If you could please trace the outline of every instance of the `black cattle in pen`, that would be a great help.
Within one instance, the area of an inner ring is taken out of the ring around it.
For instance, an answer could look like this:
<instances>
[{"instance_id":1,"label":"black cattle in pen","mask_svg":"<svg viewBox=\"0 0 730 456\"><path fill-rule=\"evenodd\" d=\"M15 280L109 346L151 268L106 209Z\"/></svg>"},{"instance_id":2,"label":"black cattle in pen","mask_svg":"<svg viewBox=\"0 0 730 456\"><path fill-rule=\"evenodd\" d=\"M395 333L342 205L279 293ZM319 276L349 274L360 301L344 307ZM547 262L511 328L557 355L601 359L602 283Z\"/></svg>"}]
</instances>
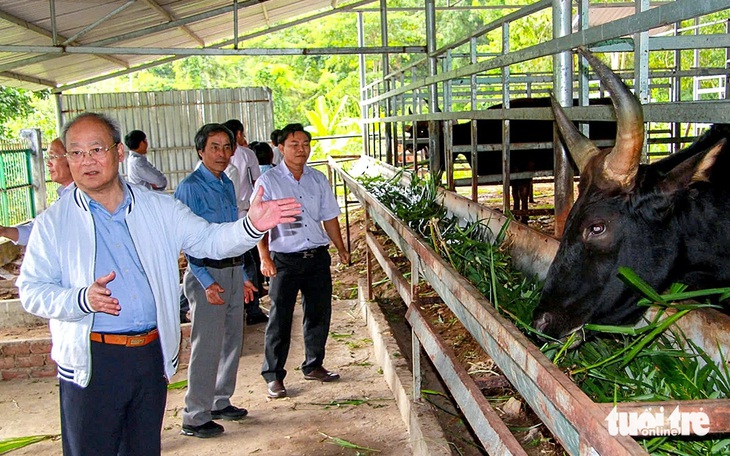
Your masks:
<instances>
[{"instance_id":1,"label":"black cattle in pen","mask_svg":"<svg viewBox=\"0 0 730 456\"><path fill-rule=\"evenodd\" d=\"M525 172L532 173L543 171L553 172L554 164L552 144L553 140L553 122L549 120L526 120L510 120L510 174ZM528 199L532 198L532 178L510 179L514 211L523 214L520 219L523 223L527 222ZM503 121L496 119L477 119L477 145L501 145L503 141ZM501 147L497 150L478 152L477 176L493 176L497 183L502 179L502 154ZM612 121L590 121L589 126L589 136L595 140L613 140L616 135L616 124ZM452 142L454 146L471 146L471 122L454 124L452 128ZM550 107L550 97L510 99L510 109ZM420 120L417 124L417 138L428 138L428 122ZM609 98L589 99L589 105L607 105L612 102ZM439 172L444 168L443 139L443 129L440 128L441 159ZM471 165L471 152L458 152L455 156L462 155ZM503 104L496 104L487 109L503 109ZM412 137L412 127L406 126L406 133ZM543 148L536 148L535 143L543 143ZM406 147L410 146L412 142L406 141ZM573 104L578 105L577 98Z\"/></svg>"},{"instance_id":2,"label":"black cattle in pen","mask_svg":"<svg viewBox=\"0 0 730 456\"><path fill-rule=\"evenodd\" d=\"M620 280L617 269L622 266L631 268L653 288L661 292L676 281L697 288L730 286L730 155L727 144L730 137L730 125L715 125L688 148L651 164L639 164L644 138L643 110L639 101L609 68L587 51L580 49L611 94L617 118L618 130L615 147L609 151L600 151L576 130L557 103L552 107L565 144L581 173L578 197L569 214L559 248L547 275L540 303L535 311L534 328L550 336L561 339L588 323L616 325L635 323L646 309L637 305L640 296Z\"/></svg>"}]
</instances>

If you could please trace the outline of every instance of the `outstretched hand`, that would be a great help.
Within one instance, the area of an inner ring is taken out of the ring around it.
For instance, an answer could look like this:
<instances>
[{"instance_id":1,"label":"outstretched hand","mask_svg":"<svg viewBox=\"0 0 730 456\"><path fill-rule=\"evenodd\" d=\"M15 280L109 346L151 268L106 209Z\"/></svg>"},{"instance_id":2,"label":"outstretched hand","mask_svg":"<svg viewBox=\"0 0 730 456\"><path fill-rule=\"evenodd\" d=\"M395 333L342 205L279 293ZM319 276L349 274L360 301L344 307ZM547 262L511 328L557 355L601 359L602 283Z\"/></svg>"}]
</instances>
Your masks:
<instances>
[{"instance_id":1,"label":"outstretched hand","mask_svg":"<svg viewBox=\"0 0 730 456\"><path fill-rule=\"evenodd\" d=\"M252 201L248 213L248 218L255 228L260 231L266 231L281 223L290 223L296 220L295 216L301 213L301 204L296 202L295 198L287 198L275 200L263 201L264 188L261 186Z\"/></svg>"}]
</instances>

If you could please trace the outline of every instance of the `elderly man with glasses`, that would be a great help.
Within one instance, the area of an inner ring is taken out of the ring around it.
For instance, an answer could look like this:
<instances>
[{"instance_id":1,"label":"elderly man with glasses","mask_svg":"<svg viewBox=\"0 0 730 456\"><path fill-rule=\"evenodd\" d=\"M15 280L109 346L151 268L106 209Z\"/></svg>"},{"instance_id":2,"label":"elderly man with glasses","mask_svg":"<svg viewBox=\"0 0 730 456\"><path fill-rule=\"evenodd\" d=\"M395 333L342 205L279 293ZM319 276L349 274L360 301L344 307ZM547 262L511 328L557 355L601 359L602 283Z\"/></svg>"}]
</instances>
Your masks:
<instances>
[{"instance_id":1,"label":"elderly man with glasses","mask_svg":"<svg viewBox=\"0 0 730 456\"><path fill-rule=\"evenodd\" d=\"M57 193L59 198L66 192L73 188L73 180L68 163L65 155L66 151L62 142L59 138L55 138L50 144L46 152L46 162L52 182L58 183ZM0 235L9 239L18 245L27 245L33 225L33 220L23 224L11 227L0 226Z\"/></svg>"},{"instance_id":2,"label":"elderly man with glasses","mask_svg":"<svg viewBox=\"0 0 730 456\"><path fill-rule=\"evenodd\" d=\"M120 128L115 121L101 114L85 113L66 124L62 137L67 149L67 157L76 188L39 216L33 229L17 284L23 306L30 313L49 319L52 338L52 356L58 369L63 449L65 455L159 455L161 450L160 434L166 401L166 384L178 368L180 340L178 301L178 257L181 250L193 256L220 259L237 256L249 249L263 236L263 232L283 222L291 222L301 211L293 199L262 202L260 194L253 201L247 218L230 223L208 223L171 196L127 184L119 175L119 165L124 158Z\"/></svg>"}]
</instances>

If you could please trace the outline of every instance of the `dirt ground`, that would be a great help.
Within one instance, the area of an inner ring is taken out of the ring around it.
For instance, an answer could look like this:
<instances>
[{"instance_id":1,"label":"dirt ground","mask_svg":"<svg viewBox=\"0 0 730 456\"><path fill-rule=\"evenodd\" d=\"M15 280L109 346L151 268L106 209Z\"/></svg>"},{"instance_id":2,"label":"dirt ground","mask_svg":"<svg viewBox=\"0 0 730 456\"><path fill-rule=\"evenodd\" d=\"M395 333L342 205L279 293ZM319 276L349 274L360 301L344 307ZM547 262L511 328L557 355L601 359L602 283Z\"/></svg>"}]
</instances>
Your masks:
<instances>
[{"instance_id":1,"label":"dirt ground","mask_svg":"<svg viewBox=\"0 0 730 456\"><path fill-rule=\"evenodd\" d=\"M181 419L185 390L169 391L162 436L163 454L228 455L260 454L273 455L351 455L362 454L402 455L410 453L408 435L392 395L374 362L372 343L352 301L337 301L333 310L333 319L327 349L326 367L343 375L339 382L323 383L304 380L298 366L303 358L301 325L295 325L288 366L289 374L285 382L290 398L274 400L266 398L266 385L259 373L262 362L264 325L247 327L243 356L240 363L236 392L232 398L234 404L249 409L249 416L239 422L221 421L226 430L221 437L209 439L180 436ZM60 433L57 379L16 381L0 382L0 438ZM57 439L34 444L12 454L40 456L61 454L61 442ZM335 444L337 438L371 450L346 448ZM172 380L178 381L186 378L187 370L182 368ZM300 306L294 320L301 321Z\"/></svg>"},{"instance_id":2,"label":"dirt ground","mask_svg":"<svg viewBox=\"0 0 730 456\"><path fill-rule=\"evenodd\" d=\"M181 423L180 413L184 403L184 390L170 391L163 431L163 454L192 454L353 455L403 455L411 453L407 433L392 396L374 362L370 341L363 324L353 308L358 279L365 277L365 249L362 211L357 209L350 216L350 233L353 265L333 267L334 309L326 366L343 374L340 382L324 384L305 381L296 367L302 359L301 328L297 328L288 365L290 372L286 385L291 397L274 401L265 398L265 384L259 373L263 346L263 326L248 327L239 372L237 391L233 398L235 404L249 409L250 415L241 422L222 422L227 431L218 439L202 440L179 435ZM514 391L488 357L443 304L433 303L422 308L486 395L498 397L494 406L513 427L523 429L518 435L529 454L561 454L544 427L537 423L534 416L515 395ZM0 439L9 437L60 433L56 379L0 382ZM448 400L448 391L440 385L437 375L431 375L427 389L444 392L425 398L435 404L436 413L455 454L475 456L485 454L467 426L457 407ZM398 294L374 261L374 280L377 300L390 323L406 358L410 353L410 330L404 320L405 307ZM14 453L40 456L60 453L60 441L45 441ZM495 209L502 204L501 187L488 187L480 195L480 202ZM535 191L536 208L552 205L552 185L536 184ZM45 335L45 327L29 330L0 330L0 340ZM548 233L553 230L552 217L532 217L529 226ZM336 437L371 450L346 449L333 443ZM172 381L185 379L187 370L183 368ZM393 246L393 256L400 255Z\"/></svg>"}]
</instances>

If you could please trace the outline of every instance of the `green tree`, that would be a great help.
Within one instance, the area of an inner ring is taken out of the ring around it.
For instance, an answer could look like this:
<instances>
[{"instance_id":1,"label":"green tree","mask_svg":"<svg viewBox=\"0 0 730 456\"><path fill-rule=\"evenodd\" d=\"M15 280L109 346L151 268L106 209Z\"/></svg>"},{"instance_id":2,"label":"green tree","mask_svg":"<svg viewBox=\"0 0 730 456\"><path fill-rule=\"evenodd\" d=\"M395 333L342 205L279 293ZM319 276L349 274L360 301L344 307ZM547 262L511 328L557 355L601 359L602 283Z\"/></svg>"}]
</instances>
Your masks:
<instances>
[{"instance_id":1,"label":"green tree","mask_svg":"<svg viewBox=\"0 0 730 456\"><path fill-rule=\"evenodd\" d=\"M315 137L323 137L339 135L360 135L357 120L346 115L349 98L346 94L338 103L330 102L323 96L318 97L315 104L315 109L306 112L306 117L310 124L305 128ZM353 153L359 142L359 138L331 138L317 141L313 146L312 159L322 159L328 154L334 154Z\"/></svg>"},{"instance_id":2,"label":"green tree","mask_svg":"<svg viewBox=\"0 0 730 456\"><path fill-rule=\"evenodd\" d=\"M21 89L18 89L0 86L0 139L18 139L13 137L14 133L8 128L7 123L12 120L26 117L35 111L33 101L39 98L47 98L48 92L41 92L35 93Z\"/></svg>"}]
</instances>

